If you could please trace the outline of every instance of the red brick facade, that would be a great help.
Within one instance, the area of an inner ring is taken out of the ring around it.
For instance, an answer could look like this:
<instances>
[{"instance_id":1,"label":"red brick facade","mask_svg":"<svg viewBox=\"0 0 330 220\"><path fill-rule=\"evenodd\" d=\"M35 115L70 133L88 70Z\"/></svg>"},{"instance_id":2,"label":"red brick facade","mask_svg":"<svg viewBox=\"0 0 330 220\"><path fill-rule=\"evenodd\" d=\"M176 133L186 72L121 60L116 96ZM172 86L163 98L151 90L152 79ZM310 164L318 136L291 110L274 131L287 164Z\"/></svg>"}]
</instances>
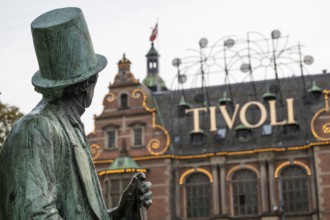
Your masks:
<instances>
[{"instance_id":1,"label":"red brick facade","mask_svg":"<svg viewBox=\"0 0 330 220\"><path fill-rule=\"evenodd\" d=\"M105 97L103 103L104 109L101 115L95 117L95 131L88 136L97 172L106 170L114 159L118 157L123 146L127 147L128 155L134 158L142 168L147 169L147 173L148 179L152 181L153 203L153 207L148 215L150 219L169 219L170 213L170 187L172 179L171 172L171 163L169 159L149 160L145 160L144 157L149 157L153 154L155 155L167 148L168 136L164 133L164 129L156 123L156 114L149 89L139 83L130 71L130 62L124 57L118 64L120 72L116 75L114 83L109 86L110 91ZM140 145L134 146L133 128L137 126L142 128L142 141ZM107 132L108 128L115 130L115 146L111 148L108 147ZM103 190L106 195L104 182L105 176L101 176L100 180ZM131 174L117 174L117 176L122 176L126 178L130 178ZM121 98L124 93L126 97L124 107ZM108 205L116 206L109 201Z\"/></svg>"}]
</instances>

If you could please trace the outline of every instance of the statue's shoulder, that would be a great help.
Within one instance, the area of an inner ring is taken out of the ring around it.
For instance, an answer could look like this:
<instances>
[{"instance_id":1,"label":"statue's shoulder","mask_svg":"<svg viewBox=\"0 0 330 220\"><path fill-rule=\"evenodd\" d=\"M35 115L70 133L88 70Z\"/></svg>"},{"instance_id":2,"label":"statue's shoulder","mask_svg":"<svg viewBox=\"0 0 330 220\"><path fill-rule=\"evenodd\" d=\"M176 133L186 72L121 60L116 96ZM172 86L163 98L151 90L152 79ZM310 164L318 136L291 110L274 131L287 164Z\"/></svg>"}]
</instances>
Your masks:
<instances>
[{"instance_id":1,"label":"statue's shoulder","mask_svg":"<svg viewBox=\"0 0 330 220\"><path fill-rule=\"evenodd\" d=\"M41 104L39 103L31 112L25 115L15 123L13 127L5 139L4 145L1 153L5 152L9 153L13 151L13 149L26 149L31 147L32 142L35 144L38 139L46 138L50 140L54 140L57 131L59 126L61 126L56 117L52 112L52 108L50 108L49 104Z\"/></svg>"},{"instance_id":2,"label":"statue's shoulder","mask_svg":"<svg viewBox=\"0 0 330 220\"><path fill-rule=\"evenodd\" d=\"M35 129L36 129L42 132L43 131L51 131L54 126L57 126L56 114L53 111L54 107L50 106L52 105L46 102L42 101L31 111L31 112L25 115L19 120L16 122L13 128L11 133L15 133L14 134L31 132Z\"/></svg>"}]
</instances>

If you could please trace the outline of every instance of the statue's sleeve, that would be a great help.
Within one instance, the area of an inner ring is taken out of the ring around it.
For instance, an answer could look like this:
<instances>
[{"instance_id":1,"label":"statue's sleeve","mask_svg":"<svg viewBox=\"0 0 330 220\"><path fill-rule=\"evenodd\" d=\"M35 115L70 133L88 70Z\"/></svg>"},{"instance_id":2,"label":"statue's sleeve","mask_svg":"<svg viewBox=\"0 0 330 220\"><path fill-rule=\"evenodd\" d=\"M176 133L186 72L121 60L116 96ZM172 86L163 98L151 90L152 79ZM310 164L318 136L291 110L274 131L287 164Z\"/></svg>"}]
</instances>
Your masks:
<instances>
[{"instance_id":1,"label":"statue's sleeve","mask_svg":"<svg viewBox=\"0 0 330 220\"><path fill-rule=\"evenodd\" d=\"M6 204L8 219L23 219L54 220L64 219L59 214L56 205L57 194L54 161L54 147L58 144L59 140L55 132L54 127L47 118L35 117L22 122L8 138L6 150L7 164L8 171L12 171L10 175L5 187L9 189L7 197L10 201Z\"/></svg>"}]
</instances>

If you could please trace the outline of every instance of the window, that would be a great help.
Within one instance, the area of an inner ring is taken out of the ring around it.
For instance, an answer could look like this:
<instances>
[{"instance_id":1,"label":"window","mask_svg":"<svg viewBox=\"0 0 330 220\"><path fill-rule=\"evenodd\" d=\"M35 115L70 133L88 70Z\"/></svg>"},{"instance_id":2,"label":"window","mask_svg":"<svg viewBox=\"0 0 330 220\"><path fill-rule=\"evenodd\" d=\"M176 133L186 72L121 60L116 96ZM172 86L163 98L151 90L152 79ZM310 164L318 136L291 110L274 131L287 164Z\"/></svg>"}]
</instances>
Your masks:
<instances>
[{"instance_id":1,"label":"window","mask_svg":"<svg viewBox=\"0 0 330 220\"><path fill-rule=\"evenodd\" d=\"M116 131L109 131L107 132L108 136L108 148L115 148L116 146L115 141L116 143Z\"/></svg>"},{"instance_id":2,"label":"window","mask_svg":"<svg viewBox=\"0 0 330 220\"><path fill-rule=\"evenodd\" d=\"M144 144L143 141L143 127L134 127L133 130L133 145L136 146L140 146Z\"/></svg>"},{"instance_id":3,"label":"window","mask_svg":"<svg viewBox=\"0 0 330 220\"><path fill-rule=\"evenodd\" d=\"M185 184L186 195L187 213L188 218L208 217L210 216L211 204L211 188L209 179L205 174L199 173L194 173L187 177Z\"/></svg>"},{"instance_id":4,"label":"window","mask_svg":"<svg viewBox=\"0 0 330 220\"><path fill-rule=\"evenodd\" d=\"M309 211L308 185L308 177L304 169L298 166L292 165L284 168L280 175L279 182L282 193L282 200L284 207L285 213L291 213L304 212Z\"/></svg>"},{"instance_id":5,"label":"window","mask_svg":"<svg viewBox=\"0 0 330 220\"><path fill-rule=\"evenodd\" d=\"M154 60L150 60L149 63L149 69L153 69L157 68L157 62Z\"/></svg>"},{"instance_id":6,"label":"window","mask_svg":"<svg viewBox=\"0 0 330 220\"><path fill-rule=\"evenodd\" d=\"M126 94L122 94L120 97L120 108L123 109L127 109L128 107L128 95Z\"/></svg>"},{"instance_id":7,"label":"window","mask_svg":"<svg viewBox=\"0 0 330 220\"><path fill-rule=\"evenodd\" d=\"M174 137L174 143L178 144L179 142L180 144L181 138L181 137L177 135L177 136Z\"/></svg>"},{"instance_id":8,"label":"window","mask_svg":"<svg viewBox=\"0 0 330 220\"><path fill-rule=\"evenodd\" d=\"M131 135L131 146L136 147L144 146L145 142L144 138L145 139L144 135L145 129L146 124L142 121L137 121L139 122L134 122L128 125L130 127Z\"/></svg>"},{"instance_id":9,"label":"window","mask_svg":"<svg viewBox=\"0 0 330 220\"><path fill-rule=\"evenodd\" d=\"M222 128L217 130L217 134L219 137L220 138L225 138L226 136L227 129L226 128Z\"/></svg>"},{"instance_id":10,"label":"window","mask_svg":"<svg viewBox=\"0 0 330 220\"><path fill-rule=\"evenodd\" d=\"M238 171L233 175L232 180L233 203L234 211L234 215L238 216L253 215L258 215L258 193L257 189L258 187L258 183L256 174L252 171L247 169L243 169Z\"/></svg>"},{"instance_id":11,"label":"window","mask_svg":"<svg viewBox=\"0 0 330 220\"><path fill-rule=\"evenodd\" d=\"M132 142L133 146L142 146L144 143L144 127L139 124L138 125L134 125L132 128Z\"/></svg>"},{"instance_id":12,"label":"window","mask_svg":"<svg viewBox=\"0 0 330 220\"><path fill-rule=\"evenodd\" d=\"M283 125L283 133L286 134L290 135L291 134L295 134L299 132L300 127L298 123L296 122L292 123Z\"/></svg>"},{"instance_id":13,"label":"window","mask_svg":"<svg viewBox=\"0 0 330 220\"><path fill-rule=\"evenodd\" d=\"M190 105L187 103L180 103L177 107L177 112L179 117L181 118L186 116L186 110L190 108Z\"/></svg>"},{"instance_id":14,"label":"window","mask_svg":"<svg viewBox=\"0 0 330 220\"><path fill-rule=\"evenodd\" d=\"M190 135L191 142L194 144L199 144L203 143L204 137L205 136L203 131L199 131L201 132L191 132Z\"/></svg>"},{"instance_id":15,"label":"window","mask_svg":"<svg viewBox=\"0 0 330 220\"><path fill-rule=\"evenodd\" d=\"M118 205L115 205L119 203L120 195L120 181L118 180L112 180L111 183L111 192L110 190L111 203L112 205L116 206Z\"/></svg>"},{"instance_id":16,"label":"window","mask_svg":"<svg viewBox=\"0 0 330 220\"><path fill-rule=\"evenodd\" d=\"M252 136L252 134L251 130L247 129L245 130L243 130L237 131L238 140L241 141L248 141Z\"/></svg>"},{"instance_id":17,"label":"window","mask_svg":"<svg viewBox=\"0 0 330 220\"><path fill-rule=\"evenodd\" d=\"M244 125L242 124L240 124L235 127L236 133L236 137L237 135L238 140L243 142L245 141L249 141L252 136L252 130Z\"/></svg>"},{"instance_id":18,"label":"window","mask_svg":"<svg viewBox=\"0 0 330 220\"><path fill-rule=\"evenodd\" d=\"M108 178L105 180L104 179L105 189L105 194L104 196L107 207L114 207L118 205L122 192L125 190L129 183L130 179L130 177L128 176L124 178L117 177L116 179L112 179Z\"/></svg>"},{"instance_id":19,"label":"window","mask_svg":"<svg viewBox=\"0 0 330 220\"><path fill-rule=\"evenodd\" d=\"M262 135L264 136L273 134L272 133L272 125L268 124L266 124L262 126Z\"/></svg>"},{"instance_id":20,"label":"window","mask_svg":"<svg viewBox=\"0 0 330 220\"><path fill-rule=\"evenodd\" d=\"M115 127L110 127L105 130L105 145L107 149L113 149L117 147L117 128Z\"/></svg>"},{"instance_id":21,"label":"window","mask_svg":"<svg viewBox=\"0 0 330 220\"><path fill-rule=\"evenodd\" d=\"M215 136L215 140L218 142L220 142L220 141L225 139L226 137L227 129L225 128L221 128L219 129L218 129Z\"/></svg>"}]
</instances>

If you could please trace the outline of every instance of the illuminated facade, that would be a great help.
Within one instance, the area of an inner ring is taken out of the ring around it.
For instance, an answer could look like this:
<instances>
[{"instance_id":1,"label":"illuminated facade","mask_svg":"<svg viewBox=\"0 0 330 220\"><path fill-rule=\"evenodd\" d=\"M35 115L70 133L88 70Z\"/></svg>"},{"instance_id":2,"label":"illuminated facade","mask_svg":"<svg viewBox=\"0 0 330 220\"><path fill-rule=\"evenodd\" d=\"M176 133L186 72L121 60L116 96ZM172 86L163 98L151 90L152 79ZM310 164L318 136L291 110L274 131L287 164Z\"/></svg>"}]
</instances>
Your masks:
<instances>
[{"instance_id":1,"label":"illuminated facade","mask_svg":"<svg viewBox=\"0 0 330 220\"><path fill-rule=\"evenodd\" d=\"M329 73L312 75L304 77L307 88L305 92L302 86L300 77L281 78L281 99L277 91L269 92L269 88L274 88L275 80L255 81L257 93L254 97L249 83L232 84L233 95L231 100L225 97L226 86L208 87L208 102L197 99L200 89L189 89L182 91L168 91L163 83L150 83L150 89L136 80L130 69L130 61L124 57L118 63L119 70L104 99L104 110L99 116L95 116L95 131L88 136L95 165L99 175L105 199L109 207L115 206L121 192L134 172L146 172L148 178L153 184L153 205L148 212L148 218L152 220L179 219L259 219L269 220L282 219L330 219L330 152L330 114L326 90L329 86ZM154 64L158 69L158 59L153 60ZM114 162L118 157L123 159ZM152 82L149 75L148 83Z\"/></svg>"}]
</instances>

